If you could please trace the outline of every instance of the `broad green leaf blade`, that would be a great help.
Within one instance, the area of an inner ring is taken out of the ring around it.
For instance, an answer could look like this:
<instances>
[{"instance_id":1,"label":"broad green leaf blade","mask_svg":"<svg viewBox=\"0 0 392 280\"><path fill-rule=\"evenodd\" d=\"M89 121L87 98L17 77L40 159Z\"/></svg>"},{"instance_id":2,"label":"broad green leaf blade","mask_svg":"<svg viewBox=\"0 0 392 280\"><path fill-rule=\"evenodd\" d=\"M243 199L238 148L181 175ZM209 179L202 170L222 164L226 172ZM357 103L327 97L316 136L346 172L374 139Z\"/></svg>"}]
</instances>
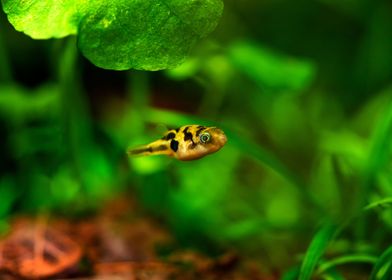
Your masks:
<instances>
[{"instance_id":1,"label":"broad green leaf blade","mask_svg":"<svg viewBox=\"0 0 392 280\"><path fill-rule=\"evenodd\" d=\"M58 38L77 33L77 26L80 16L77 12L81 10L86 6L85 1L71 0L66 1L46 0L2 0L3 8L8 17L9 22L13 25L16 30L24 33L35 39L39 39Z\"/></svg>"},{"instance_id":2,"label":"broad green leaf blade","mask_svg":"<svg viewBox=\"0 0 392 280\"><path fill-rule=\"evenodd\" d=\"M337 227L331 224L327 224L321 228L316 234L313 239L307 251L304 259L302 263L299 278L299 280L307 280L311 279L311 277L317 264L324 253L329 243L335 235L337 231Z\"/></svg>"},{"instance_id":3,"label":"broad green leaf blade","mask_svg":"<svg viewBox=\"0 0 392 280\"><path fill-rule=\"evenodd\" d=\"M120 70L130 69L157 70L175 67L182 63L192 46L201 38L207 35L215 26L222 10L221 0L195 1L172 0L168 1L139 1L117 0L116 5L109 1L99 9L87 15L82 21L80 25L78 45L84 55L99 67Z\"/></svg>"},{"instance_id":4,"label":"broad green leaf blade","mask_svg":"<svg viewBox=\"0 0 392 280\"><path fill-rule=\"evenodd\" d=\"M392 275L392 246L389 247L389 248L384 251L384 252L379 258L374 267L370 277L369 279L372 280L389 280Z\"/></svg>"},{"instance_id":5,"label":"broad green leaf blade","mask_svg":"<svg viewBox=\"0 0 392 280\"><path fill-rule=\"evenodd\" d=\"M103 1L65 0L61 1L53 0L2 0L4 10L8 14L8 18L15 28L36 39L56 38L76 34L78 39L78 45L82 53L93 63L102 68L118 70L134 69L145 70L157 70L175 67L182 63L196 42L207 35L215 28L222 13L223 5L222 0L121 0Z\"/></svg>"}]
</instances>

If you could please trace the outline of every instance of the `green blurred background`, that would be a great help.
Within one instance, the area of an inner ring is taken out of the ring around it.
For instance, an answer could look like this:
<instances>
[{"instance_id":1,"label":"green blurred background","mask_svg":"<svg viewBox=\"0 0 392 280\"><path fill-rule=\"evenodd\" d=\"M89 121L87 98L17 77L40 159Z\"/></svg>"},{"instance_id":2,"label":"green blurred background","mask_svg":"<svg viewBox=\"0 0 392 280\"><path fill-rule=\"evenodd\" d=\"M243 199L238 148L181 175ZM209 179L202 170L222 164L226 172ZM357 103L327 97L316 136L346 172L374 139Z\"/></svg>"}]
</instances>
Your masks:
<instances>
[{"instance_id":1,"label":"green blurred background","mask_svg":"<svg viewBox=\"0 0 392 280\"><path fill-rule=\"evenodd\" d=\"M392 191L392 2L385 0L249 1L226 0L223 18L214 33L196 46L184 64L177 69L155 72L130 71L118 72L99 69L84 59L76 49L75 38L70 37L59 40L34 40L14 30L2 12L0 20L0 228L3 233L9 229L9 219L13 214L49 212L74 217L95 213L106 199L124 195L135 198L148 214L161 220L173 233L181 246L192 246L211 254L230 249L258 259L269 270L275 270L282 274L299 264L318 228L329 222L342 227L325 257L350 255L377 256L391 245L392 215L390 204ZM125 152L128 146L136 146L160 138L166 126L177 127L186 124L215 125L224 129L228 137L228 144L218 153L194 162L181 162L165 157L155 157L128 159ZM371 265L362 270L365 275L371 271Z\"/></svg>"}]
</instances>

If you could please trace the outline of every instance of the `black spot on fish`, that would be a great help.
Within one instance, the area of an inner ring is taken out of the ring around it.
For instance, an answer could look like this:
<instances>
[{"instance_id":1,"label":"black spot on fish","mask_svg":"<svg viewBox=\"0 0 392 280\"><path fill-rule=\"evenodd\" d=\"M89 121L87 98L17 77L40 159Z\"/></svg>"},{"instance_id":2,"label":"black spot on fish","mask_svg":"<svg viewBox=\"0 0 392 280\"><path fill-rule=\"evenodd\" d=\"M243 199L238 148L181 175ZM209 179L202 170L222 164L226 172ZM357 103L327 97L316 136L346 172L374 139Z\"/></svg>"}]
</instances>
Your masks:
<instances>
[{"instance_id":1,"label":"black spot on fish","mask_svg":"<svg viewBox=\"0 0 392 280\"><path fill-rule=\"evenodd\" d=\"M179 144L179 142L173 139L174 140L171 140L170 144L170 148L175 152L177 152Z\"/></svg>"},{"instance_id":2,"label":"black spot on fish","mask_svg":"<svg viewBox=\"0 0 392 280\"><path fill-rule=\"evenodd\" d=\"M193 149L198 145L196 144L192 141L192 144L191 144L187 147L192 150Z\"/></svg>"},{"instance_id":3,"label":"black spot on fish","mask_svg":"<svg viewBox=\"0 0 392 280\"><path fill-rule=\"evenodd\" d=\"M190 127L186 127L183 131L184 135L184 141L186 141L191 140L193 144L193 137L192 133L188 132L188 128Z\"/></svg>"},{"instance_id":4,"label":"black spot on fish","mask_svg":"<svg viewBox=\"0 0 392 280\"><path fill-rule=\"evenodd\" d=\"M155 148L154 147L154 151L163 151L168 149L167 145L161 145L159 146Z\"/></svg>"},{"instance_id":5,"label":"black spot on fish","mask_svg":"<svg viewBox=\"0 0 392 280\"><path fill-rule=\"evenodd\" d=\"M198 131L197 129L196 133L197 138L200 134L205 128L204 126L198 126Z\"/></svg>"},{"instance_id":6,"label":"black spot on fish","mask_svg":"<svg viewBox=\"0 0 392 280\"><path fill-rule=\"evenodd\" d=\"M171 132L169 133L162 138L164 140L168 140L176 138L175 137L175 133L173 132Z\"/></svg>"}]
</instances>

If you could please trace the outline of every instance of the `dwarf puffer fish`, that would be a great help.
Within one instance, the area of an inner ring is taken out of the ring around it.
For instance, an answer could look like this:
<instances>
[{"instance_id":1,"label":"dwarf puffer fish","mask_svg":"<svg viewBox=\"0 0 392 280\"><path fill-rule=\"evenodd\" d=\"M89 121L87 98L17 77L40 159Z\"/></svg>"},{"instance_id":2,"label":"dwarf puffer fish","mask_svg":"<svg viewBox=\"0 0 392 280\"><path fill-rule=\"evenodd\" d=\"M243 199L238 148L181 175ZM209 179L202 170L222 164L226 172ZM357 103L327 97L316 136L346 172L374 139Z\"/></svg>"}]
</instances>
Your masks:
<instances>
[{"instance_id":1,"label":"dwarf puffer fish","mask_svg":"<svg viewBox=\"0 0 392 280\"><path fill-rule=\"evenodd\" d=\"M176 158L179 160L186 161L198 159L218 151L224 146L227 141L227 137L222 130L216 127L207 127L199 125L188 125L167 131L162 138L151 143L140 147L128 149L127 153L131 156L140 156L157 155L165 155Z\"/></svg>"}]
</instances>

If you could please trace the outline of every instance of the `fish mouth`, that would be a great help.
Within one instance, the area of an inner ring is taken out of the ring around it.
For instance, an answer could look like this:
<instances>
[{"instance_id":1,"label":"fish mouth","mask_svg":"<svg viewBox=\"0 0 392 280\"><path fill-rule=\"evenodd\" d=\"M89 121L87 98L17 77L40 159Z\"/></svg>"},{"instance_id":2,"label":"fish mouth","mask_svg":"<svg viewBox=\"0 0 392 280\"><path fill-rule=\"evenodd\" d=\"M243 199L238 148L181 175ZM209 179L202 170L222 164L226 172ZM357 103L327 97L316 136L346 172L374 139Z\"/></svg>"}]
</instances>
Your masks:
<instances>
[{"instance_id":1,"label":"fish mouth","mask_svg":"<svg viewBox=\"0 0 392 280\"><path fill-rule=\"evenodd\" d=\"M207 130L211 134L213 139L213 143L218 149L225 145L227 141L227 137L224 132L220 129L216 127L212 127Z\"/></svg>"},{"instance_id":2,"label":"fish mouth","mask_svg":"<svg viewBox=\"0 0 392 280\"><path fill-rule=\"evenodd\" d=\"M223 130L222 133L219 138L220 138L220 142L222 146L226 144L227 140L227 136L223 133Z\"/></svg>"},{"instance_id":3,"label":"fish mouth","mask_svg":"<svg viewBox=\"0 0 392 280\"><path fill-rule=\"evenodd\" d=\"M224 132L220 129L219 128L215 128L214 131L217 134L218 138L217 136L217 141L221 147L222 146L225 145L227 141L227 137Z\"/></svg>"}]
</instances>

